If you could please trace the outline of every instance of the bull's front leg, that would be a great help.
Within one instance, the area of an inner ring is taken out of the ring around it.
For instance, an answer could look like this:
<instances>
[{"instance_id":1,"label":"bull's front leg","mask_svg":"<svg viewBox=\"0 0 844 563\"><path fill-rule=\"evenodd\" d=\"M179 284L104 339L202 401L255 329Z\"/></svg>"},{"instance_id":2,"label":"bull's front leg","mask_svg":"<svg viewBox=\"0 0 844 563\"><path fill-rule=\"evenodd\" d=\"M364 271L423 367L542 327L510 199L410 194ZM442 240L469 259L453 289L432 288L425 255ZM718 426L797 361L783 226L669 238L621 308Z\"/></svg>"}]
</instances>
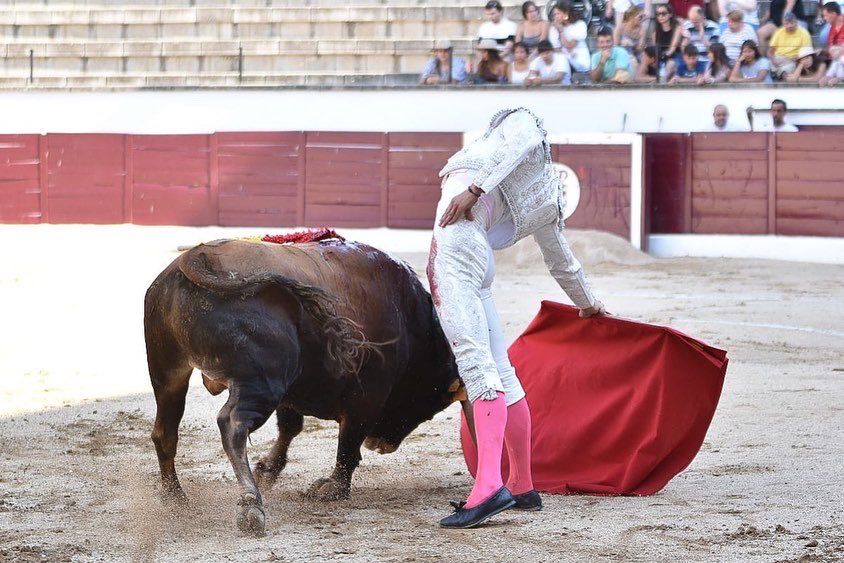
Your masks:
<instances>
[{"instance_id":1,"label":"bull's front leg","mask_svg":"<svg viewBox=\"0 0 844 563\"><path fill-rule=\"evenodd\" d=\"M335 467L330 477L319 479L313 483L306 493L308 497L320 500L333 500L348 499L350 492L352 475L359 464L361 459L360 448L370 428L358 422L343 418L340 423L337 455Z\"/></svg>"}]
</instances>

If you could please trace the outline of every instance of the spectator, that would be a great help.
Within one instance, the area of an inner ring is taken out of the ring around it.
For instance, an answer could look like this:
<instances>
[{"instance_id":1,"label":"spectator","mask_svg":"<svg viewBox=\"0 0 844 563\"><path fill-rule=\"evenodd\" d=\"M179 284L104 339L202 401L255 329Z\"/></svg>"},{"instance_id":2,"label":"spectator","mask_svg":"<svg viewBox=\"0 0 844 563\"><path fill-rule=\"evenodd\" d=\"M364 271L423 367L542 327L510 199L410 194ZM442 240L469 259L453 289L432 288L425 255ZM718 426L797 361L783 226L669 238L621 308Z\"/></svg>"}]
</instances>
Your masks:
<instances>
[{"instance_id":1,"label":"spectator","mask_svg":"<svg viewBox=\"0 0 844 563\"><path fill-rule=\"evenodd\" d=\"M690 45L695 46L700 54L700 60L705 63L709 63L708 54L709 45L718 42L719 28L718 24L705 18L703 9L697 6L691 6L688 12L688 20L683 24L682 35L682 40L683 46Z\"/></svg>"},{"instance_id":2,"label":"spectator","mask_svg":"<svg viewBox=\"0 0 844 563\"><path fill-rule=\"evenodd\" d=\"M822 15L825 22L826 36L826 41L822 41L821 45L823 46L827 56L831 59L837 58L833 52L836 47L840 48L844 51L844 17L840 6L836 1L831 1L824 4L822 10Z\"/></svg>"},{"instance_id":3,"label":"spectator","mask_svg":"<svg viewBox=\"0 0 844 563\"><path fill-rule=\"evenodd\" d=\"M783 13L792 11L801 26L807 26L803 5L801 0L772 0L759 28L757 33L758 37L758 44L761 52L766 53L768 50L770 38L783 24Z\"/></svg>"},{"instance_id":4,"label":"spectator","mask_svg":"<svg viewBox=\"0 0 844 563\"><path fill-rule=\"evenodd\" d=\"M517 32L517 24L503 16L503 7L499 0L489 0L485 6L484 14L487 21L482 24L479 29L479 40L489 39L493 40L499 45L500 56L508 57L515 41L515 36Z\"/></svg>"},{"instance_id":5,"label":"spectator","mask_svg":"<svg viewBox=\"0 0 844 563\"><path fill-rule=\"evenodd\" d=\"M782 20L784 25L775 32L770 41L770 45L767 54L772 66L772 74L776 77L780 77L784 74L793 72L796 66L799 50L804 47L812 47L812 39L808 32L797 24L796 18L792 12L784 12Z\"/></svg>"},{"instance_id":6,"label":"spectator","mask_svg":"<svg viewBox=\"0 0 844 563\"><path fill-rule=\"evenodd\" d=\"M731 65L734 65L740 55L742 45L749 40L755 43L757 39L756 33L751 26L743 22L744 15L742 11L735 10L729 14L727 19L728 25L726 29L721 31L719 42L725 46L727 56Z\"/></svg>"},{"instance_id":7,"label":"spectator","mask_svg":"<svg viewBox=\"0 0 844 563\"><path fill-rule=\"evenodd\" d=\"M536 86L546 84L571 84L571 68L567 58L560 53L555 52L551 43L547 40L542 40L537 47L538 55L530 64L530 71L528 76L523 83L527 86Z\"/></svg>"},{"instance_id":8,"label":"spectator","mask_svg":"<svg viewBox=\"0 0 844 563\"><path fill-rule=\"evenodd\" d=\"M730 82L758 82L771 83L772 81L770 74L770 62L765 58L760 56L756 43L752 40L748 40L741 46L741 53L738 59L733 66L729 79Z\"/></svg>"},{"instance_id":9,"label":"spectator","mask_svg":"<svg viewBox=\"0 0 844 563\"><path fill-rule=\"evenodd\" d=\"M626 49L631 56L631 61L637 60L643 49L646 35L643 24L645 20L645 16L640 7L634 5L628 8L624 13L619 24L615 27L614 34L614 43L620 47Z\"/></svg>"},{"instance_id":10,"label":"spectator","mask_svg":"<svg viewBox=\"0 0 844 563\"><path fill-rule=\"evenodd\" d=\"M844 80L844 53L838 57L832 60L829 66L829 68L826 74L818 83L822 86L833 86Z\"/></svg>"},{"instance_id":11,"label":"spectator","mask_svg":"<svg viewBox=\"0 0 844 563\"><path fill-rule=\"evenodd\" d=\"M794 71L786 75L784 79L789 82L819 83L821 78L825 75L827 66L818 52L811 47L802 47L799 52L796 66Z\"/></svg>"},{"instance_id":12,"label":"spectator","mask_svg":"<svg viewBox=\"0 0 844 563\"><path fill-rule=\"evenodd\" d=\"M727 57L724 45L719 43L712 43L709 48L709 63L701 83L706 84L719 83L726 82L730 76L731 68L730 62Z\"/></svg>"},{"instance_id":13,"label":"spectator","mask_svg":"<svg viewBox=\"0 0 844 563\"><path fill-rule=\"evenodd\" d=\"M582 21L568 0L562 0L555 5L552 11L555 24L551 33L553 46L559 47L561 53L566 56L571 67L576 72L586 72L590 70L590 53L586 41L588 31L586 22ZM556 41L552 38L556 36Z\"/></svg>"},{"instance_id":14,"label":"spectator","mask_svg":"<svg viewBox=\"0 0 844 563\"><path fill-rule=\"evenodd\" d=\"M489 39L484 39L479 41L477 48L479 61L477 65L476 73L473 81L476 83L506 83L507 77L508 65L501 57L499 50L499 45L495 40Z\"/></svg>"},{"instance_id":15,"label":"spectator","mask_svg":"<svg viewBox=\"0 0 844 563\"><path fill-rule=\"evenodd\" d=\"M651 0L644 0L644 2L640 0L608 0L606 6L604 14L607 20L613 22L613 28L619 27L623 21L623 16L630 8L634 7L638 8L641 13L650 15L652 6Z\"/></svg>"},{"instance_id":16,"label":"spectator","mask_svg":"<svg viewBox=\"0 0 844 563\"><path fill-rule=\"evenodd\" d=\"M656 83L659 79L659 65L655 46L651 45L644 48L642 54L642 61L638 64L635 76L635 82L640 83Z\"/></svg>"},{"instance_id":17,"label":"spectator","mask_svg":"<svg viewBox=\"0 0 844 563\"><path fill-rule=\"evenodd\" d=\"M668 0L673 12L678 19L684 20L689 18L689 13L693 7L698 7L703 13L704 0Z\"/></svg>"},{"instance_id":18,"label":"spectator","mask_svg":"<svg viewBox=\"0 0 844 563\"><path fill-rule=\"evenodd\" d=\"M514 41L523 43L527 48L530 56L534 52L539 42L548 38L549 28L549 23L545 21L541 18L540 10L533 1L529 0L522 4L521 10L524 20L518 25Z\"/></svg>"},{"instance_id":19,"label":"spectator","mask_svg":"<svg viewBox=\"0 0 844 563\"><path fill-rule=\"evenodd\" d=\"M740 11L743 16L743 22L751 27L755 34L759 27L757 0L718 0L719 13L723 16L720 22L720 29L722 36L729 23L729 14L735 11Z\"/></svg>"},{"instance_id":20,"label":"spectator","mask_svg":"<svg viewBox=\"0 0 844 563\"><path fill-rule=\"evenodd\" d=\"M780 99L774 99L771 104L770 112L772 119L772 130L776 132L796 132L799 130L796 126L785 121L785 117L787 112L787 103Z\"/></svg>"},{"instance_id":21,"label":"spectator","mask_svg":"<svg viewBox=\"0 0 844 563\"><path fill-rule=\"evenodd\" d=\"M527 47L522 43L518 42L514 44L512 51L513 55L513 61L508 68L508 83L518 85L524 85L526 79L529 74L530 68L530 64Z\"/></svg>"},{"instance_id":22,"label":"spectator","mask_svg":"<svg viewBox=\"0 0 844 563\"><path fill-rule=\"evenodd\" d=\"M594 83L625 83L631 81L632 75L629 55L625 49L613 45L612 32L607 26L597 32L597 42L598 52L592 54L592 68L590 76Z\"/></svg>"},{"instance_id":23,"label":"spectator","mask_svg":"<svg viewBox=\"0 0 844 563\"><path fill-rule=\"evenodd\" d=\"M450 82L458 83L463 82L467 79L466 64L462 58L458 57L452 57L452 45L450 41L446 40L441 40L436 42L433 50L435 55L426 65L420 77L420 84L436 84Z\"/></svg>"},{"instance_id":24,"label":"spectator","mask_svg":"<svg viewBox=\"0 0 844 563\"><path fill-rule=\"evenodd\" d=\"M679 62L680 56L679 48L681 36L682 28L678 21L674 15L670 4L661 4L656 6L656 25L651 34L650 43L656 45L657 49L658 58L661 63L667 63L668 60L675 59L675 64Z\"/></svg>"},{"instance_id":25,"label":"spectator","mask_svg":"<svg viewBox=\"0 0 844 563\"><path fill-rule=\"evenodd\" d=\"M700 60L700 55L697 49L694 45L686 45L683 50L682 60L678 65L674 65L672 61L669 64L669 84L700 83L705 73L707 66L704 62Z\"/></svg>"},{"instance_id":26,"label":"spectator","mask_svg":"<svg viewBox=\"0 0 844 563\"><path fill-rule=\"evenodd\" d=\"M713 123L705 130L712 132L728 132L743 131L747 130L729 122L729 110L724 104L717 104L713 111Z\"/></svg>"}]
</instances>

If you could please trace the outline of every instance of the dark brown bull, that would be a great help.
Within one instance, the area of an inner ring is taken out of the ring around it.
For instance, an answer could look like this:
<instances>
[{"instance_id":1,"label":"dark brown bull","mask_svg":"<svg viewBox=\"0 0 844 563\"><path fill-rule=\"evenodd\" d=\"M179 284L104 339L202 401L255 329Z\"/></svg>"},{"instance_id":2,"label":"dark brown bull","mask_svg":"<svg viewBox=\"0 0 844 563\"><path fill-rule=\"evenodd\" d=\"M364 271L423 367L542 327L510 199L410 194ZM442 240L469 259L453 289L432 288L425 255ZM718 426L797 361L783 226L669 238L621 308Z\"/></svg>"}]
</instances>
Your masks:
<instances>
[{"instance_id":1,"label":"dark brown bull","mask_svg":"<svg viewBox=\"0 0 844 563\"><path fill-rule=\"evenodd\" d=\"M320 499L348 498L352 474L360 461L361 444L385 454L394 451L411 431L455 400L462 393L453 356L435 314L429 295L408 266L373 248L355 243L331 242L284 245L232 240L199 245L180 256L159 275L146 292L144 325L148 364L158 410L152 435L157 452L164 491L171 498L186 500L174 467L180 420L183 416L189 379L194 368L201 371L205 386L213 395L228 389L229 397L217 417L224 447L241 488L239 528L259 534L265 529L265 516L259 489L272 485L286 464L288 447L303 425L303 415L339 421L339 438L335 468L329 477L314 482L308 493ZM246 449L248 435L266 422L275 410L280 434L273 448L250 470Z\"/></svg>"}]
</instances>

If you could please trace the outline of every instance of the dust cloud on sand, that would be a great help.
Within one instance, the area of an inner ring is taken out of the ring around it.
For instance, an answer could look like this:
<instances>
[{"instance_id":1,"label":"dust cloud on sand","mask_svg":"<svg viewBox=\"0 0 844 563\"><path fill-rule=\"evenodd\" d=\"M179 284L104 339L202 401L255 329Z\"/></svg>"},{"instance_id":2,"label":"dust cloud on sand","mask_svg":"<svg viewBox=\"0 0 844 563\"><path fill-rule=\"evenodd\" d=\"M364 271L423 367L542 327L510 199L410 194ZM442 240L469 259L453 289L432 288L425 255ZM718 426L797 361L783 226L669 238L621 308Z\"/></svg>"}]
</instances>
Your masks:
<instances>
[{"instance_id":1,"label":"dust cloud on sand","mask_svg":"<svg viewBox=\"0 0 844 563\"><path fill-rule=\"evenodd\" d=\"M844 560L844 510L839 496L844 487L844 266L752 260L652 259L605 233L571 232L569 238L606 307L616 315L672 326L729 351L731 361L721 401L703 448L689 468L652 497L545 496L545 510L537 514L506 512L475 531L443 531L435 523L450 510L447 500L464 498L470 486L457 441L458 410L455 405L413 433L396 453L383 456L364 450L349 501L326 503L302 499L301 492L332 469L337 424L310 418L290 451L290 463L273 490L265 496L268 536L258 539L240 535L235 526L237 487L221 447L215 417L226 396L210 397L195 376L181 430L177 468L191 504L174 510L159 501L157 460L149 437L155 408L146 370L142 325L142 295L153 278L177 255L176 247L215 238L254 235L263 229L150 228L125 226L0 226L3 257L0 274L0 562L73 561L284 561L716 561L755 562ZM542 299L567 300L545 271L532 240L499 254L495 295L508 338L514 339L533 317ZM419 273L425 270L426 232L353 231L346 235L379 245L408 260ZM252 460L268 448L274 436L273 420L253 435L249 449Z\"/></svg>"}]
</instances>

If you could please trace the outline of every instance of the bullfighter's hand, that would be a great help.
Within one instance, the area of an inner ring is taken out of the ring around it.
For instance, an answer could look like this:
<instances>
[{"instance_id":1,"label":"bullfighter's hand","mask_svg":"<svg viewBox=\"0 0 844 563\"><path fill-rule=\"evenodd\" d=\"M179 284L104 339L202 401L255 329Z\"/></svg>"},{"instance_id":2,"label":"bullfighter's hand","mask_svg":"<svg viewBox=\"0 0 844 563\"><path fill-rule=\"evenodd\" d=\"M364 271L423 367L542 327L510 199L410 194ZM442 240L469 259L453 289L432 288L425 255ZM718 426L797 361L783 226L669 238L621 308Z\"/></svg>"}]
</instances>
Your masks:
<instances>
[{"instance_id":1,"label":"bullfighter's hand","mask_svg":"<svg viewBox=\"0 0 844 563\"><path fill-rule=\"evenodd\" d=\"M590 307L586 309L581 309L579 312L579 316L582 318L587 318L591 317L595 315L602 315L606 314L606 310L602 302L596 300L594 304Z\"/></svg>"},{"instance_id":2,"label":"bullfighter's hand","mask_svg":"<svg viewBox=\"0 0 844 563\"><path fill-rule=\"evenodd\" d=\"M456 222L464 217L471 222L474 218L471 210L479 198L468 191L464 191L454 197L440 219L439 224L440 227L445 227Z\"/></svg>"}]
</instances>

